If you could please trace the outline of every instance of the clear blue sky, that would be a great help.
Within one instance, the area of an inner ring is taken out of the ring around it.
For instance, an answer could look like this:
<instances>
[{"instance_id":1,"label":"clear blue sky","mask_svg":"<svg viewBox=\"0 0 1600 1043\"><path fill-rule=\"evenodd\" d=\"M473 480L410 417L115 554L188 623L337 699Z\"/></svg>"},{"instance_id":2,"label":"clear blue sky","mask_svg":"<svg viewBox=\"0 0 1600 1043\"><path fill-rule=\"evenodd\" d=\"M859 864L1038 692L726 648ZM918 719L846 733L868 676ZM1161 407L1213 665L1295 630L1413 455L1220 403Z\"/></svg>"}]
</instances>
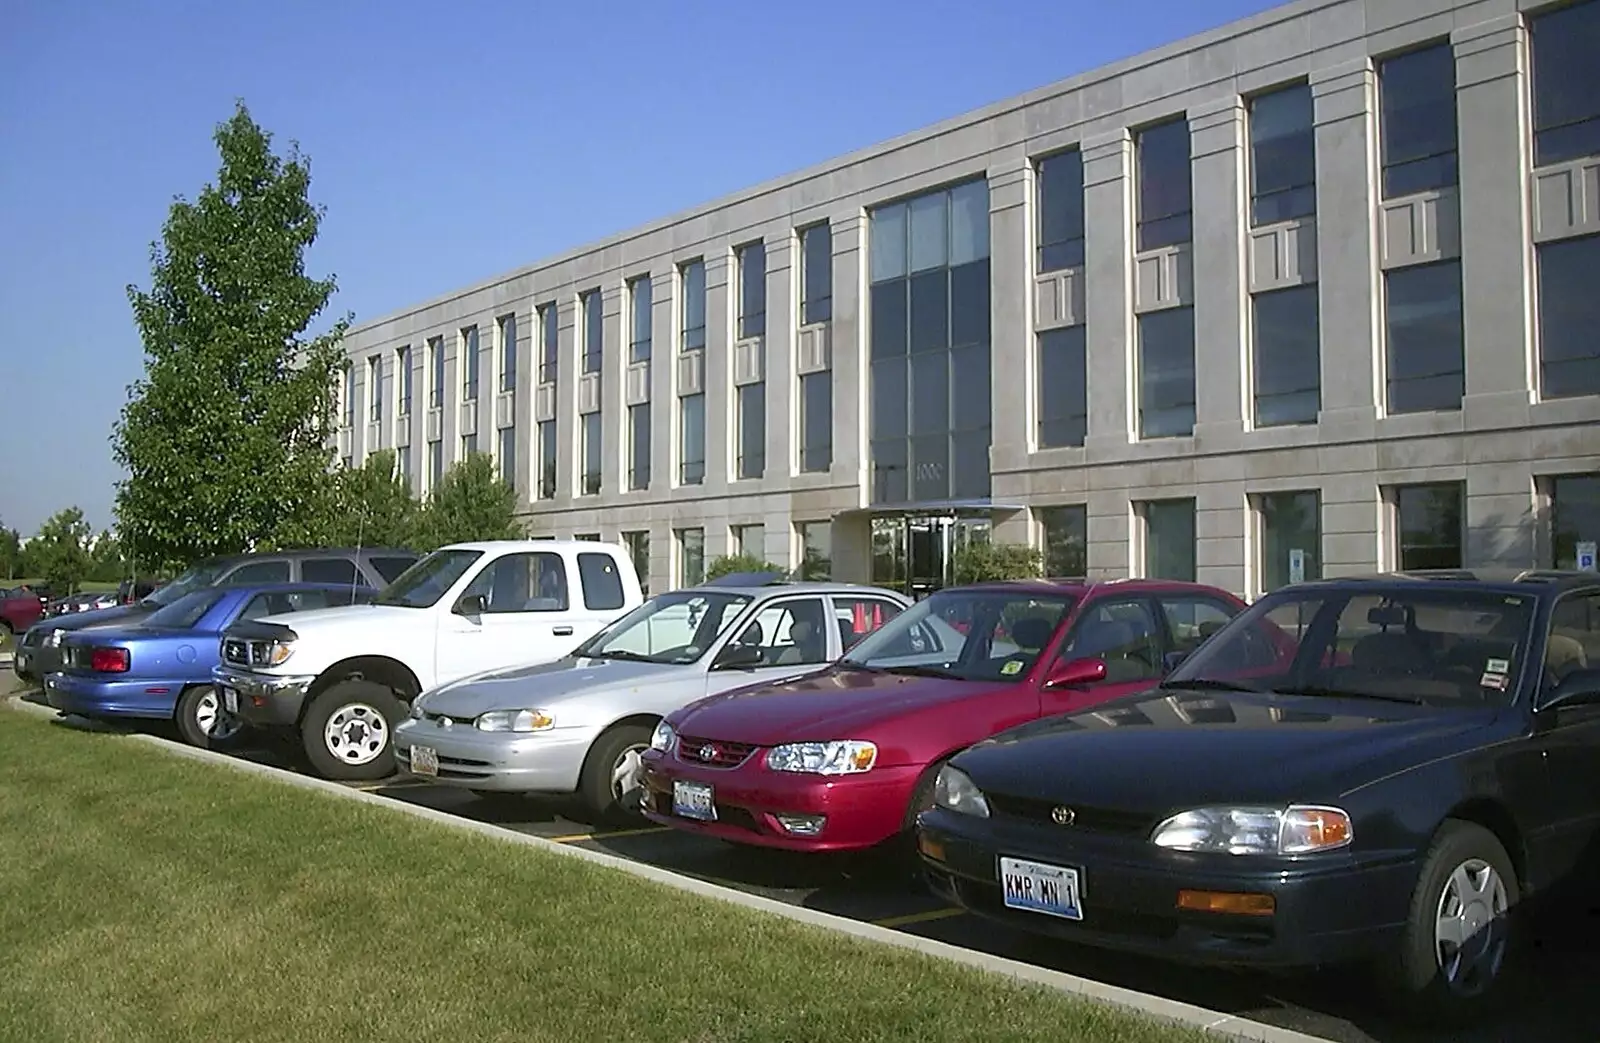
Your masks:
<instances>
[{"instance_id":1,"label":"clear blue sky","mask_svg":"<svg viewBox=\"0 0 1600 1043\"><path fill-rule=\"evenodd\" d=\"M314 274L336 273L340 288L332 309L360 321L627 228L1272 6L1270 0L920 0L808 0L804 3L624 0L601 6L533 0L262 0L222 3L181 0L12 0L0 44L0 521L29 535L55 509L79 504L96 527L110 525L117 470L109 455L109 431L144 360L124 286L149 283L148 251L174 194L193 196L217 169L210 133L240 96L281 146L295 138L313 161L312 196L328 213L309 263Z\"/></svg>"}]
</instances>

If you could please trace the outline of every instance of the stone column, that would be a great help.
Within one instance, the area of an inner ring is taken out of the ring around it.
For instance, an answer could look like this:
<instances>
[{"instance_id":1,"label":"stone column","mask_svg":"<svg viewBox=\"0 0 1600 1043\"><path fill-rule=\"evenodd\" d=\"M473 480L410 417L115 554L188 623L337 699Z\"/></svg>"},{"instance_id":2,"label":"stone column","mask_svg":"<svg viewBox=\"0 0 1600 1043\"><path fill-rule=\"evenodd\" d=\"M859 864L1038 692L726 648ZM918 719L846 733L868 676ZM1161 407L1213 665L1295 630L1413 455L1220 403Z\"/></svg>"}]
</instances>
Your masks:
<instances>
[{"instance_id":1,"label":"stone column","mask_svg":"<svg viewBox=\"0 0 1600 1043\"><path fill-rule=\"evenodd\" d=\"M1086 266L1085 270L1089 407L1086 449L1088 457L1123 454L1130 441L1132 397L1130 382L1133 341L1132 314L1132 141L1125 128L1085 139L1083 145ZM1101 577L1128 575L1130 522L1127 499L1119 494L1091 494L1087 500L1088 572Z\"/></svg>"},{"instance_id":2,"label":"stone column","mask_svg":"<svg viewBox=\"0 0 1600 1043\"><path fill-rule=\"evenodd\" d=\"M764 376L766 383L766 468L764 478L769 488L785 488L796 471L798 455L795 439L799 430L795 415L797 407L797 381L794 356L797 321L797 283L794 272L795 242L793 232L769 234L764 242L766 279L766 310L764 344ZM769 556L781 549L787 555L787 539L781 545L775 543L772 519L768 519L767 545Z\"/></svg>"},{"instance_id":3,"label":"stone column","mask_svg":"<svg viewBox=\"0 0 1600 1043\"><path fill-rule=\"evenodd\" d=\"M676 306L676 270L669 259L651 271L652 311L652 335L650 389L651 448L651 477L649 489L654 497L664 496L676 481L678 459L677 450L677 429L678 407L676 370L679 348L679 318ZM652 529L652 563L656 561L658 538L663 538ZM663 590L667 587L653 585L652 589Z\"/></svg>"},{"instance_id":4,"label":"stone column","mask_svg":"<svg viewBox=\"0 0 1600 1043\"><path fill-rule=\"evenodd\" d=\"M989 169L990 226L991 344L991 472L1000 476L991 491L996 499L1007 499L1022 491L1026 483L1014 476L1029 465L1030 425L1035 417L1037 376L1033 358L1033 225L1034 167L1021 149ZM1027 519L1023 515L1020 525L997 522L995 538L1007 542L1026 542Z\"/></svg>"},{"instance_id":5,"label":"stone column","mask_svg":"<svg viewBox=\"0 0 1600 1043\"><path fill-rule=\"evenodd\" d=\"M569 507L576 492L579 477L580 425L577 411L579 382L581 373L581 347L578 342L578 299L572 292L563 292L557 300L558 346L556 411L557 466L555 502Z\"/></svg>"},{"instance_id":6,"label":"stone column","mask_svg":"<svg viewBox=\"0 0 1600 1043\"><path fill-rule=\"evenodd\" d=\"M833 255L833 282L831 342L833 385L833 457L831 475L834 481L853 483L857 489L857 505L866 506L869 454L866 436L866 422L869 397L867 353L867 324L865 300L867 217L857 209L830 218ZM839 553L840 526L835 526L835 555Z\"/></svg>"},{"instance_id":7,"label":"stone column","mask_svg":"<svg viewBox=\"0 0 1600 1043\"><path fill-rule=\"evenodd\" d=\"M732 258L725 248L719 246L708 251L704 259L706 282L706 344L704 383L706 407L706 473L704 487L707 495L716 496L726 491L732 474L733 394L732 376L733 314L730 281ZM721 552L727 537L718 537L708 528L706 535L707 561Z\"/></svg>"},{"instance_id":8,"label":"stone column","mask_svg":"<svg viewBox=\"0 0 1600 1043\"><path fill-rule=\"evenodd\" d=\"M1196 446L1201 450L1237 444L1244 427L1246 355L1244 219L1247 205L1244 166L1246 139L1244 106L1236 96L1199 106L1189 112L1192 163L1193 255L1194 312L1195 316Z\"/></svg>"}]
</instances>

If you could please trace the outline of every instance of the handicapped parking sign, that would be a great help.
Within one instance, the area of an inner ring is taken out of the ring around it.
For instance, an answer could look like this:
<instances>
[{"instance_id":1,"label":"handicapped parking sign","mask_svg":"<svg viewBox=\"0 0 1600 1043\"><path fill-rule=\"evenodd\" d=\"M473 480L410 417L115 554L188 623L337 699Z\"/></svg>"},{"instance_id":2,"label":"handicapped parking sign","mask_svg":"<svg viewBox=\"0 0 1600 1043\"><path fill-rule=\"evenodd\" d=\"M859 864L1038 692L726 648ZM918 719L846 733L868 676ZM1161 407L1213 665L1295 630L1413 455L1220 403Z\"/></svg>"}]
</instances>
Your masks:
<instances>
[{"instance_id":1,"label":"handicapped parking sign","mask_svg":"<svg viewBox=\"0 0 1600 1043\"><path fill-rule=\"evenodd\" d=\"M1576 550L1577 570L1595 572L1597 568L1596 556L1597 546L1595 541L1578 542Z\"/></svg>"}]
</instances>

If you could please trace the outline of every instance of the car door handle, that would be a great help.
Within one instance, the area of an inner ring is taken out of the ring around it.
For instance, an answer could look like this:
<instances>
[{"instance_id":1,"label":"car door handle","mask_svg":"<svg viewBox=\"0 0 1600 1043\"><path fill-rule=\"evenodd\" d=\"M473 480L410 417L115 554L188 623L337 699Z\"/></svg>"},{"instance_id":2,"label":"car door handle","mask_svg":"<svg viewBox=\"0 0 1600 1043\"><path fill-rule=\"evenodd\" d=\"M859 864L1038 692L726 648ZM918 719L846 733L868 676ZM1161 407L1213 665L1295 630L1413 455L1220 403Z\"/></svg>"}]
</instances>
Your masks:
<instances>
[{"instance_id":1,"label":"car door handle","mask_svg":"<svg viewBox=\"0 0 1600 1043\"><path fill-rule=\"evenodd\" d=\"M552 632L554 636L570 636L574 634L574 627L570 625L559 625L554 627Z\"/></svg>"}]
</instances>

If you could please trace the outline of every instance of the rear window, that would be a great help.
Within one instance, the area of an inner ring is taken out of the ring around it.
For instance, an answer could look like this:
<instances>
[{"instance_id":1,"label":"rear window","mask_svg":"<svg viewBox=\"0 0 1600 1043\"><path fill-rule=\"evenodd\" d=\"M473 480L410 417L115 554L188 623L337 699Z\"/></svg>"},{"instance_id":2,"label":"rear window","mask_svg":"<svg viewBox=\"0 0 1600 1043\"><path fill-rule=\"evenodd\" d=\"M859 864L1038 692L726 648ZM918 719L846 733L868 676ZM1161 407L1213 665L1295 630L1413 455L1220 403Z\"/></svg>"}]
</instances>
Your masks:
<instances>
[{"instance_id":1,"label":"rear window","mask_svg":"<svg viewBox=\"0 0 1600 1043\"><path fill-rule=\"evenodd\" d=\"M620 573L615 560L607 554L585 552L578 555L578 564L585 605L589 610L620 610L625 605L625 596Z\"/></svg>"},{"instance_id":2,"label":"rear window","mask_svg":"<svg viewBox=\"0 0 1600 1043\"><path fill-rule=\"evenodd\" d=\"M280 559L247 563L225 576L222 581L227 584L238 586L258 583L287 582L291 579L289 561Z\"/></svg>"},{"instance_id":3,"label":"rear window","mask_svg":"<svg viewBox=\"0 0 1600 1043\"><path fill-rule=\"evenodd\" d=\"M385 583L391 583L405 572L417 559L413 557L384 556L371 558L369 564L378 574Z\"/></svg>"},{"instance_id":4,"label":"rear window","mask_svg":"<svg viewBox=\"0 0 1600 1043\"><path fill-rule=\"evenodd\" d=\"M144 625L159 628L186 629L194 627L222 596L222 590L211 588L192 592L158 610L146 618Z\"/></svg>"},{"instance_id":5,"label":"rear window","mask_svg":"<svg viewBox=\"0 0 1600 1043\"><path fill-rule=\"evenodd\" d=\"M361 581L354 563L347 558L312 558L303 561L301 567L301 578L303 582L315 583L353 584Z\"/></svg>"}]
</instances>

